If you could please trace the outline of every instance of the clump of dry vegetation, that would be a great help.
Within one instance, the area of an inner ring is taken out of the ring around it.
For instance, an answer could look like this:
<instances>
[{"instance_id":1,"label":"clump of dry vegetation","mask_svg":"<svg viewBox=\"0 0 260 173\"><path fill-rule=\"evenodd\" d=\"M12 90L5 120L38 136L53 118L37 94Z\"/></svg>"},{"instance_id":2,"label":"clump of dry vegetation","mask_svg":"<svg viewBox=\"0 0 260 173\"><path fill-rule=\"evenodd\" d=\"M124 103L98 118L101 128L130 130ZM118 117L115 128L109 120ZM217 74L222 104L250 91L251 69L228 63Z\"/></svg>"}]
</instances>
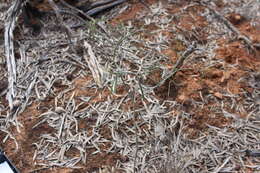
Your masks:
<instances>
[{"instance_id":1,"label":"clump of dry vegetation","mask_svg":"<svg viewBox=\"0 0 260 173\"><path fill-rule=\"evenodd\" d=\"M259 54L260 32L257 28L259 24L259 0L213 1L207 2L185 1L160 1L148 0L144 4L140 2L130 1L106 13L101 17L74 28L80 22L70 15L62 15L63 24L70 28L70 39L62 32L55 22L55 16L45 16L46 24L38 36L32 36L29 29L23 26L17 29L20 33L15 38L17 81L15 85L18 104L11 112L6 99L8 74L5 64L1 64L1 80L4 84L0 88L0 131L1 147L17 167L23 172L104 172L225 172L259 172L260 129L259 112ZM0 59L4 57L3 35L0 35ZM4 21L7 7L2 9L0 21ZM252 6L255 12L246 13L247 9Z\"/></svg>"}]
</instances>

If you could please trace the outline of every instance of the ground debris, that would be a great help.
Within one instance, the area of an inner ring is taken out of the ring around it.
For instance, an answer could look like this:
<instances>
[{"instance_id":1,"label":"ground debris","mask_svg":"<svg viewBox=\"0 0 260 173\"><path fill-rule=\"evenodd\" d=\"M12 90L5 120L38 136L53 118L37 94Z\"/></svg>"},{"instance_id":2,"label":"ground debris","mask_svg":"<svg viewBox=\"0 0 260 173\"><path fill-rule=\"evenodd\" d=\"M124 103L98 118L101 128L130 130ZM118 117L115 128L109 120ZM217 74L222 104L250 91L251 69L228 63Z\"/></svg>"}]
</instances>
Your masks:
<instances>
[{"instance_id":1,"label":"ground debris","mask_svg":"<svg viewBox=\"0 0 260 173\"><path fill-rule=\"evenodd\" d=\"M27 32L17 38L17 48L15 52L17 65L17 102L15 111L9 112L6 92L7 70L1 66L0 75L3 85L0 90L0 146L21 172L150 172L259 172L260 128L259 117L259 69L260 65L259 60L249 53L241 42L233 39L232 32L217 21L208 9L195 1L161 1L149 0L142 2L132 0L112 10L103 17L94 19L77 26L78 19L70 15L61 14L62 21L70 30L70 42L65 32L59 29L54 15L46 17L46 24L38 35ZM239 13L246 19L232 21L239 32L248 36L255 45L260 42L259 32L251 22L255 17L248 18L243 12L253 1L243 4L242 0L230 1L213 1L213 7L223 16ZM0 44L0 58L4 55L3 46Z\"/></svg>"}]
</instances>

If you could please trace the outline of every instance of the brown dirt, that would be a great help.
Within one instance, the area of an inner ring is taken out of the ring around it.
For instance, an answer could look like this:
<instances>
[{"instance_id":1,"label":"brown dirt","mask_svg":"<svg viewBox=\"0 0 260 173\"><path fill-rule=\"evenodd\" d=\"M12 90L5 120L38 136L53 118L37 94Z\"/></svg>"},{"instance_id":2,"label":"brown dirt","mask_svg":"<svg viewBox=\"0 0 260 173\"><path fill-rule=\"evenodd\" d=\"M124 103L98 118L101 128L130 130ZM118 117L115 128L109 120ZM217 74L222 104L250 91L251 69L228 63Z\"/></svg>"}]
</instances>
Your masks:
<instances>
[{"instance_id":1,"label":"brown dirt","mask_svg":"<svg viewBox=\"0 0 260 173\"><path fill-rule=\"evenodd\" d=\"M193 101L202 102L202 98L211 95L217 100L221 100L226 103L230 102L224 93L228 93L242 96L244 90L250 90L247 84L238 81L242 78L248 76L250 71L259 71L260 63L260 51L258 50L256 56L249 52L241 40L236 40L231 41L223 37L216 41L218 47L215 51L216 54L215 59L224 62L213 65L207 68L203 67L199 59L194 63L190 62L185 64L175 77L169 79L161 86L155 90L155 96L160 100L172 100L182 105L183 110L191 114L186 127L185 132L191 138L196 138L202 132L206 132L208 125L219 127L224 127L231 123L233 119L212 112L212 108L220 106L212 100L208 100L201 110L193 105ZM19 147L16 151L14 141L10 139L0 145L7 155L21 172L32 172L39 168L39 172L65 173L88 172L94 172L105 166L114 167L117 161L125 162L128 159L118 153L99 153L95 155L91 155L86 159L87 164L80 163L81 169L60 168L56 167L41 169L33 159L35 147L33 144L39 141L41 134L51 133L56 130L44 123L34 129L33 126L40 121L39 115L52 107L55 102L54 97L50 96L42 102L34 102L19 116L18 120L21 124L20 133L13 127L12 132L18 143ZM65 94L68 99L73 93L77 103L81 103L79 97L91 97L90 101L81 105L78 109L80 110L85 108L91 104L96 104L111 99L121 99L129 90L129 85L119 85L116 89L116 94L111 92L108 88L100 90L92 88L84 88L87 84L93 82L93 78L89 76L72 79L75 89ZM197 40L203 44L207 43L207 33L202 29L209 25L205 18L199 15L204 8L198 5L192 7L179 19L175 21L180 29L179 32L190 38L190 40ZM128 9L111 20L110 24L115 26L132 21L135 28L144 24L136 18L140 12L145 11L150 12L142 3L133 1ZM226 16L228 20L255 43L260 43L260 30L250 25L248 20L239 14L233 13ZM162 50L162 53L169 58L169 62L161 62L167 68L172 68L179 56L186 48L181 41L171 39L169 48ZM156 69L149 74L147 79L143 83L147 85L155 85L163 78L160 69ZM148 34L158 29L156 25L152 25L145 26L145 31L140 34L143 39L153 41L157 34ZM96 118L88 118L79 122L79 129L91 132L91 125L96 123ZM129 110L138 109L142 103L139 97L135 103L127 102L122 105L124 110ZM187 5L188 1L177 6L167 6L167 12L173 15L181 10L183 6ZM106 139L112 139L110 131L108 126L103 126L101 133ZM174 38L177 33L172 33L165 30L160 32L165 36L170 38ZM57 93L67 88L58 82L54 85ZM236 114L240 118L246 118L245 112L240 112L227 108L231 112ZM67 155L80 155L77 151L72 149ZM158 1L150 0L144 3L150 6ZM100 149L104 151L112 146L108 143ZM0 92L6 87L5 83L1 82ZM188 35L192 31L196 31L197 35ZM220 3L217 7L221 8L224 6ZM3 96L0 102L6 102ZM0 135L0 140L3 140L4 135ZM167 4L167 0L162 2ZM89 150L89 155L93 150ZM230 67L234 64L235 68Z\"/></svg>"}]
</instances>

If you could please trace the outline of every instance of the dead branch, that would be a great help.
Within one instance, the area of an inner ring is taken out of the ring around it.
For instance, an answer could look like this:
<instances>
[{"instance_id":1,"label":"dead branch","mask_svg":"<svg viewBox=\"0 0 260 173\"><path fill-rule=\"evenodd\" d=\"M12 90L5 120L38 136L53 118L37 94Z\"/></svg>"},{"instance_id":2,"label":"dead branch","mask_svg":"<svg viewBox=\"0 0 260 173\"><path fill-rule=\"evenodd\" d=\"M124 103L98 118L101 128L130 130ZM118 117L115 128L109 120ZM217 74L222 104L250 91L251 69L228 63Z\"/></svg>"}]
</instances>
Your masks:
<instances>
[{"instance_id":1,"label":"dead branch","mask_svg":"<svg viewBox=\"0 0 260 173\"><path fill-rule=\"evenodd\" d=\"M90 44L86 41L85 40L84 45L85 49L86 47L87 53L85 53L84 57L86 61L87 62L92 74L95 81L100 88L101 88L103 83L102 79L103 81L104 72L97 58L94 53Z\"/></svg>"},{"instance_id":2,"label":"dead branch","mask_svg":"<svg viewBox=\"0 0 260 173\"><path fill-rule=\"evenodd\" d=\"M213 14L217 20L218 20L222 23L231 31L237 36L237 39L242 40L243 40L243 41L250 50L252 53L256 54L256 50L251 40L245 35L241 34L241 32L230 22L223 16L220 13L210 6L208 4L200 3L201 5L210 10L211 14L212 12Z\"/></svg>"},{"instance_id":3,"label":"dead branch","mask_svg":"<svg viewBox=\"0 0 260 173\"><path fill-rule=\"evenodd\" d=\"M62 11L65 13L69 13L74 15L78 17L76 18L81 18L80 16L73 14L76 13L91 21L97 25L100 28L107 34L107 32L104 27L99 23L96 22L94 18L90 17L107 9L113 7L122 3L128 0L115 0L117 1L110 0L106 0L94 2L90 4L86 12L81 11L83 10L79 10L79 9L74 7L63 0L61 0L61 3L67 7L71 10L72 10L72 14L70 11ZM79 25L73 27L78 27L82 25L83 24L79 24ZM85 25L86 22L83 20Z\"/></svg>"},{"instance_id":4,"label":"dead branch","mask_svg":"<svg viewBox=\"0 0 260 173\"><path fill-rule=\"evenodd\" d=\"M175 76L178 71L179 71L187 57L193 53L196 49L195 44L197 43L192 43L188 48L177 61L172 70L167 74L165 78L161 80L158 84L153 87L152 88L154 89L158 87L159 87L164 84L166 80L170 78Z\"/></svg>"},{"instance_id":5,"label":"dead branch","mask_svg":"<svg viewBox=\"0 0 260 173\"><path fill-rule=\"evenodd\" d=\"M70 42L71 43L72 43L71 36L72 31L70 29L63 21L63 20L59 12L59 10L57 6L53 0L48 0L48 1L50 4L55 13L56 16L62 26L65 30L66 34L67 35Z\"/></svg>"},{"instance_id":6,"label":"dead branch","mask_svg":"<svg viewBox=\"0 0 260 173\"><path fill-rule=\"evenodd\" d=\"M13 4L9 9L7 13L8 14L7 19L5 23L5 52L7 64L8 72L8 89L7 98L9 105L10 109L13 109L13 100L15 99L16 95L16 91L15 87L16 81L16 64L14 52L13 32L15 28L17 19L19 16L22 10L23 5L28 1L16 0Z\"/></svg>"}]
</instances>

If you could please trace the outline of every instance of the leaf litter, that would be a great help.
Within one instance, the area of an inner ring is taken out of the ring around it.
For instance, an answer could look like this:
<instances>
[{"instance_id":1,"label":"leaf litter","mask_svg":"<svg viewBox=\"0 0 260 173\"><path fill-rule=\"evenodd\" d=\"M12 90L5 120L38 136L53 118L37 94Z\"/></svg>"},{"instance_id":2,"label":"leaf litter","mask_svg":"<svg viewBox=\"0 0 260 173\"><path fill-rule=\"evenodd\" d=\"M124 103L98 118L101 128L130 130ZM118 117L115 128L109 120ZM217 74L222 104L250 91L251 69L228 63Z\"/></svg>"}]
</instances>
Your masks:
<instances>
[{"instance_id":1,"label":"leaf litter","mask_svg":"<svg viewBox=\"0 0 260 173\"><path fill-rule=\"evenodd\" d=\"M103 18L95 20L102 25L102 29L91 21L85 26L71 30L71 44L68 40L65 32L60 32L53 20L49 16L48 23L37 37L32 37L28 31L18 38L17 63L17 91L18 101L14 104L16 109L10 113L5 95L6 88L1 89L0 113L1 146L16 166L23 172L176 172L256 172L260 170L258 153L260 149L259 98L258 76L259 70L259 50L257 46L260 40L257 28L259 16L257 12L249 16L245 12L253 3L256 10L258 1L211 1L211 10L195 1L145 1L148 8L139 2L131 1L116 8L106 14L108 22ZM236 39L233 32L212 13L212 9L216 10L238 30L240 34L246 35L256 52L252 54L243 41ZM1 81L7 81L6 68L1 64ZM73 22L68 16L62 25ZM5 57L2 44L0 58ZM239 21L235 13L240 15L244 18ZM183 55L190 50L189 54ZM194 49L189 49L194 45Z\"/></svg>"}]
</instances>

